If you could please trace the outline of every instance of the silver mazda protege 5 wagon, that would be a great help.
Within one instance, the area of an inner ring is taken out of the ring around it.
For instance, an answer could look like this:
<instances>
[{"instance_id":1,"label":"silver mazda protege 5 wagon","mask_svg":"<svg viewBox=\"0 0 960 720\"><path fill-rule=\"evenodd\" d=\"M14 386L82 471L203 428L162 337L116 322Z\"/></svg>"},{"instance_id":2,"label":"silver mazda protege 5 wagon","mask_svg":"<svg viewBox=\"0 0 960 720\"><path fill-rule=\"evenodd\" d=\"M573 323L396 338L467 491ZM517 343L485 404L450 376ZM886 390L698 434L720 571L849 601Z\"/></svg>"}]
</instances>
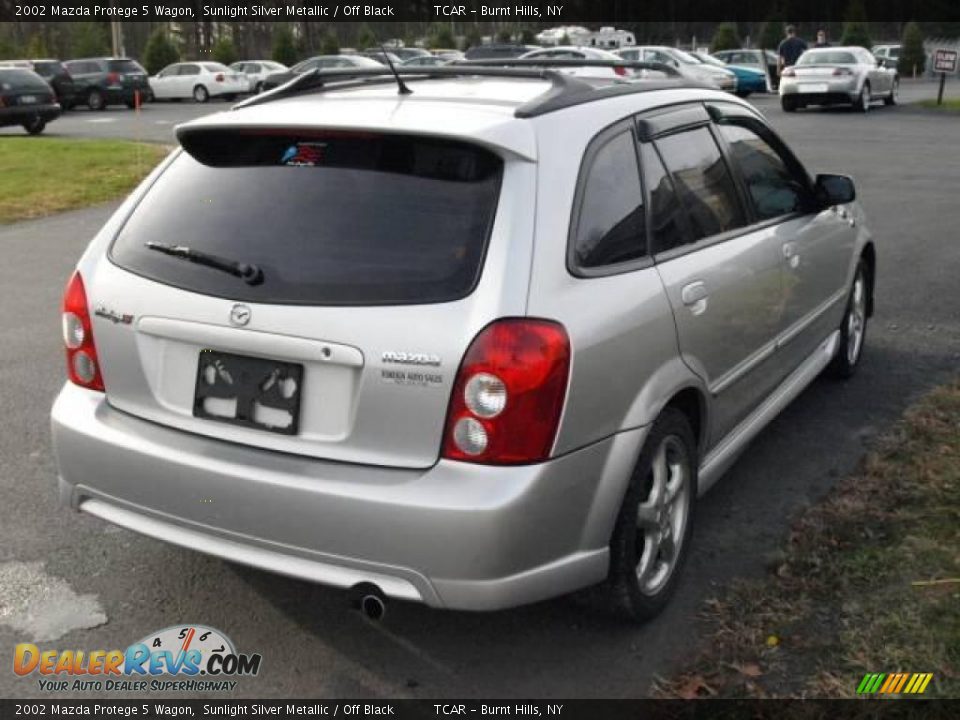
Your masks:
<instances>
[{"instance_id":1,"label":"silver mazda protege 5 wagon","mask_svg":"<svg viewBox=\"0 0 960 720\"><path fill-rule=\"evenodd\" d=\"M876 252L847 176L810 174L752 106L723 92L644 70L625 82L574 76L556 67L512 66L335 71L308 74L245 104L177 127L178 147L121 206L88 246L65 290L62 319L69 377L51 412L62 504L154 538L266 570L365 593L367 599L402 598L445 609L490 610L533 602L606 581L614 606L631 618L650 618L665 605L688 553L696 502L763 427L825 369L847 378L858 366L872 304Z\"/></svg>"}]
</instances>

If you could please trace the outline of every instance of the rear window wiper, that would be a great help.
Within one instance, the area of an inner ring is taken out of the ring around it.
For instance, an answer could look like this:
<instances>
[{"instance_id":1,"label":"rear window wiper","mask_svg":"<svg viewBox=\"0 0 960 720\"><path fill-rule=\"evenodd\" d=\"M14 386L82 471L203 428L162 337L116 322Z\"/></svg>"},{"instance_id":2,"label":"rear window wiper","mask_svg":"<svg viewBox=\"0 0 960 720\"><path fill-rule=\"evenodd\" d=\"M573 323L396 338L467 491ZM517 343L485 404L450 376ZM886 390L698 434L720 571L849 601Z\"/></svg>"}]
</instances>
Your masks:
<instances>
[{"instance_id":1,"label":"rear window wiper","mask_svg":"<svg viewBox=\"0 0 960 720\"><path fill-rule=\"evenodd\" d=\"M262 271L257 265L238 262L223 258L184 246L166 244L155 242L148 242L144 245L149 249L228 273L241 279L249 285L257 285L263 282L264 277Z\"/></svg>"}]
</instances>

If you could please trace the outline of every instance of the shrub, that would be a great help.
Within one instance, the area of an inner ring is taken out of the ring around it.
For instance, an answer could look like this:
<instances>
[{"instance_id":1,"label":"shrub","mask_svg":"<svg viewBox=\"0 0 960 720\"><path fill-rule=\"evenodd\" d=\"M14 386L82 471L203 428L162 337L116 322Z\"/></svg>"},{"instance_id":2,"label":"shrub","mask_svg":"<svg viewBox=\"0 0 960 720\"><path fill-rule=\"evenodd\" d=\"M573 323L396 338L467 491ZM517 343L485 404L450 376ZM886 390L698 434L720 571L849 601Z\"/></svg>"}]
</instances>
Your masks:
<instances>
[{"instance_id":1,"label":"shrub","mask_svg":"<svg viewBox=\"0 0 960 720\"><path fill-rule=\"evenodd\" d=\"M277 62L287 66L293 66L298 60L298 55L292 33L288 27L280 26L274 31L272 53L271 58Z\"/></svg>"},{"instance_id":2,"label":"shrub","mask_svg":"<svg viewBox=\"0 0 960 720\"><path fill-rule=\"evenodd\" d=\"M925 68L926 56L923 44L923 35L916 22L910 22L905 27L902 39L902 46L897 66L899 74L904 77L912 77L915 72L918 76L923 73Z\"/></svg>"},{"instance_id":3,"label":"shrub","mask_svg":"<svg viewBox=\"0 0 960 720\"><path fill-rule=\"evenodd\" d=\"M144 52L144 65L150 75L154 75L170 64L178 62L180 58L177 48L169 38L164 28L159 28L152 33L147 42Z\"/></svg>"},{"instance_id":4,"label":"shrub","mask_svg":"<svg viewBox=\"0 0 960 720\"><path fill-rule=\"evenodd\" d=\"M710 45L710 49L711 53L725 50L739 49L742 45L735 23L721 23L717 27Z\"/></svg>"},{"instance_id":5,"label":"shrub","mask_svg":"<svg viewBox=\"0 0 960 720\"><path fill-rule=\"evenodd\" d=\"M228 66L236 62L239 58L236 48L232 40L226 37L222 37L215 43L211 54L213 59L218 62Z\"/></svg>"}]
</instances>

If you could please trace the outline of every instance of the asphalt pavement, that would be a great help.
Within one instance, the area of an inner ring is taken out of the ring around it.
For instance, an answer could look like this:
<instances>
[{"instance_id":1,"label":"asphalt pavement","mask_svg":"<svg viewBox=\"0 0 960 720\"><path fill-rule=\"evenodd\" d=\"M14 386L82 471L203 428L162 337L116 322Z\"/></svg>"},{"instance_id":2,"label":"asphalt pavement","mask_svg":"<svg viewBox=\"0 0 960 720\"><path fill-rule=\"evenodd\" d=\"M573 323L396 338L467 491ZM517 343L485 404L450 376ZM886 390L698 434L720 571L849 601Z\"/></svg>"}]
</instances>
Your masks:
<instances>
[{"instance_id":1,"label":"asphalt pavement","mask_svg":"<svg viewBox=\"0 0 960 720\"><path fill-rule=\"evenodd\" d=\"M370 622L349 608L343 592L247 569L151 540L59 508L48 426L48 410L64 378L59 311L62 287L87 242L115 205L97 207L44 219L0 227L0 287L3 291L0 345L0 660L8 668L14 644L42 636L41 649L120 649L157 629L189 622L211 625L230 636L240 651L264 656L260 675L240 682L236 697L633 697L647 695L656 676L666 675L694 650L703 632L696 615L704 602L735 579L762 575L797 513L823 496L839 478L854 470L877 435L887 430L914 398L954 374L960 366L960 292L956 280L960 257L956 228L960 217L960 124L955 117L901 108L878 108L867 115L839 110L783 114L773 98L759 98L758 103L810 170L853 174L879 250L876 308L860 373L844 384L820 378L768 427L721 482L700 503L692 554L674 602L660 618L644 626L627 625L603 613L595 594L588 592L492 615L445 612L400 602L390 603L384 623ZM51 126L52 135L114 132L138 120L126 109L97 114L79 110ZM147 106L139 122L167 140L172 122L211 106ZM0 671L0 697L43 696L35 676L22 678ZM116 117L114 124L88 121Z\"/></svg>"}]
</instances>

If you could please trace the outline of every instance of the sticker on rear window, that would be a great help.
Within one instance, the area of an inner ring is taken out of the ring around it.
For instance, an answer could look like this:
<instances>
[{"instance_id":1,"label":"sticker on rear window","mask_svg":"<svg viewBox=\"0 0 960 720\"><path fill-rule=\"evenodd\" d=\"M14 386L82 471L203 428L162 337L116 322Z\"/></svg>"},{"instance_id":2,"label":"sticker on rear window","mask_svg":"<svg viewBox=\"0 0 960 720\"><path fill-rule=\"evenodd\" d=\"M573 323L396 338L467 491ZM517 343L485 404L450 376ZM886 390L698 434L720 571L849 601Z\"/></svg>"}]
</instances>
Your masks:
<instances>
[{"instance_id":1,"label":"sticker on rear window","mask_svg":"<svg viewBox=\"0 0 960 720\"><path fill-rule=\"evenodd\" d=\"M326 146L326 143L312 142L301 142L290 146L284 153L281 159L281 164L291 166L315 166L321 162L323 158L323 150Z\"/></svg>"}]
</instances>

